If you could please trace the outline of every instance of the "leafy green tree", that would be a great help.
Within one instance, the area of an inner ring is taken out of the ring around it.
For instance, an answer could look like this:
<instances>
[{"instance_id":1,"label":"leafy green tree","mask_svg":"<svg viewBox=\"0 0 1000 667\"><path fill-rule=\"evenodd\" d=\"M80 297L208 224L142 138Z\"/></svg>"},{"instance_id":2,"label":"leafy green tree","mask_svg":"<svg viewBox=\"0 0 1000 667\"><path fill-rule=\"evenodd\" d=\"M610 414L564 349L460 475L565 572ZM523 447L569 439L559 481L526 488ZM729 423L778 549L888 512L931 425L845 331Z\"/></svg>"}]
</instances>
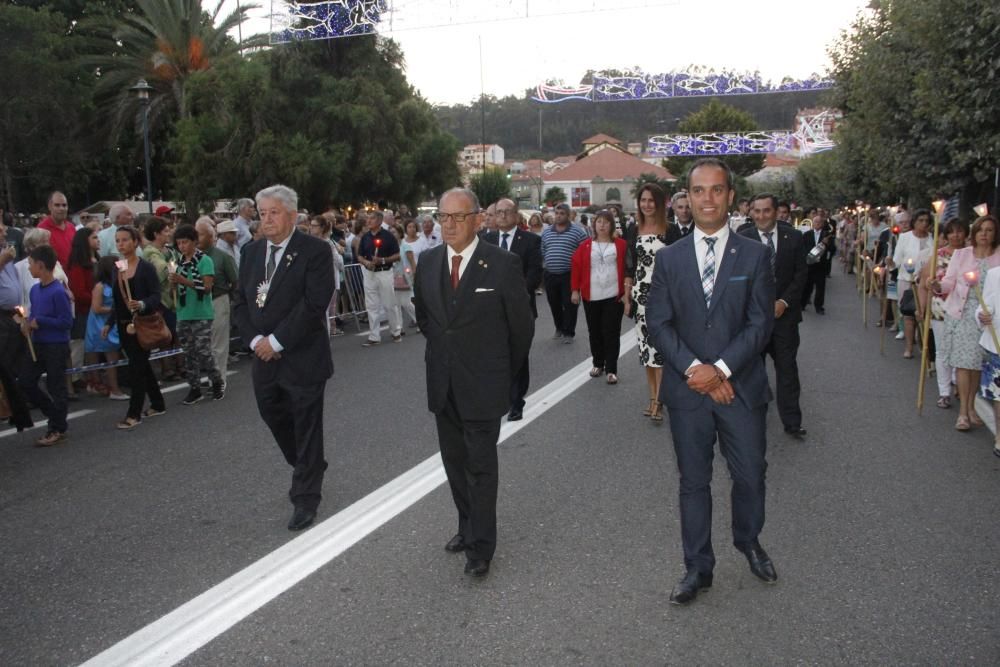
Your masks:
<instances>
[{"instance_id":1,"label":"leafy green tree","mask_svg":"<svg viewBox=\"0 0 1000 667\"><path fill-rule=\"evenodd\" d=\"M477 196L482 207L487 207L502 198L511 197L511 186L510 181L504 169L497 167L487 166L483 173L474 175L470 180L470 188Z\"/></svg>"},{"instance_id":2,"label":"leafy green tree","mask_svg":"<svg viewBox=\"0 0 1000 667\"><path fill-rule=\"evenodd\" d=\"M543 198L546 205L553 206L567 201L567 196L564 190L558 186L553 186L546 189Z\"/></svg>"},{"instance_id":3,"label":"leafy green tree","mask_svg":"<svg viewBox=\"0 0 1000 667\"><path fill-rule=\"evenodd\" d=\"M689 115L680 122L677 132L687 134L734 132L742 132L761 129L751 115L732 106L724 104L713 98L699 110ZM745 155L741 156L726 156L724 160L736 175L745 177L761 169L764 164L764 155ZM686 174L688 168L698 158L690 157L672 157L664 160L664 165L669 171L680 179Z\"/></svg>"},{"instance_id":4,"label":"leafy green tree","mask_svg":"<svg viewBox=\"0 0 1000 667\"><path fill-rule=\"evenodd\" d=\"M911 0L907 2L876 1L870 4L830 52L837 86L831 100L845 113L840 135L840 155L851 192L862 198L903 196L922 203L937 195L961 189L978 192L980 184L995 176L994 168L1000 161L1000 117L995 111L1000 98L1000 60L994 57L1000 26L1000 6L989 0Z\"/></svg>"}]
</instances>

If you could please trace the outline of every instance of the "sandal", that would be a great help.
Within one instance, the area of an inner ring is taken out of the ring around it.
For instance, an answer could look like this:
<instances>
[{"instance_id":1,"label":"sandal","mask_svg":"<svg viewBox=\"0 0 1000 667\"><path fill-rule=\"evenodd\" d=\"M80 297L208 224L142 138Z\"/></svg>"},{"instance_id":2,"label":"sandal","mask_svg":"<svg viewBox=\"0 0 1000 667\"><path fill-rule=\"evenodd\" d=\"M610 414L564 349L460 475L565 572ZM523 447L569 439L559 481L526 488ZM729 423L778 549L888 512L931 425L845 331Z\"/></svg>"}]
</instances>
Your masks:
<instances>
[{"instance_id":1,"label":"sandal","mask_svg":"<svg viewBox=\"0 0 1000 667\"><path fill-rule=\"evenodd\" d=\"M608 373L606 382L610 385L614 385L618 383L618 379L616 373Z\"/></svg>"},{"instance_id":2,"label":"sandal","mask_svg":"<svg viewBox=\"0 0 1000 667\"><path fill-rule=\"evenodd\" d=\"M599 367L593 367L589 373L591 378L595 378L604 373L604 369Z\"/></svg>"},{"instance_id":3,"label":"sandal","mask_svg":"<svg viewBox=\"0 0 1000 667\"><path fill-rule=\"evenodd\" d=\"M661 412L662 407L662 403L658 401L654 401L655 406L655 410L650 414L650 418L654 424L659 425L663 423L663 418Z\"/></svg>"},{"instance_id":4,"label":"sandal","mask_svg":"<svg viewBox=\"0 0 1000 667\"><path fill-rule=\"evenodd\" d=\"M937 407L944 409L949 409L951 406L951 400L949 396L940 396L937 402Z\"/></svg>"},{"instance_id":5,"label":"sandal","mask_svg":"<svg viewBox=\"0 0 1000 667\"><path fill-rule=\"evenodd\" d=\"M138 419L128 417L120 422L116 423L116 428L120 430L132 430L142 422Z\"/></svg>"},{"instance_id":6,"label":"sandal","mask_svg":"<svg viewBox=\"0 0 1000 667\"><path fill-rule=\"evenodd\" d=\"M964 416L959 416L955 424L955 429L961 431L969 431L971 427L969 418Z\"/></svg>"},{"instance_id":7,"label":"sandal","mask_svg":"<svg viewBox=\"0 0 1000 667\"><path fill-rule=\"evenodd\" d=\"M158 416L165 414L166 410L158 410L154 408L150 407L141 414L146 418Z\"/></svg>"},{"instance_id":8,"label":"sandal","mask_svg":"<svg viewBox=\"0 0 1000 667\"><path fill-rule=\"evenodd\" d=\"M913 354L912 352L904 352L903 357L905 359L912 359L914 355Z\"/></svg>"},{"instance_id":9,"label":"sandal","mask_svg":"<svg viewBox=\"0 0 1000 667\"><path fill-rule=\"evenodd\" d=\"M656 408L656 403L657 403L656 399L651 398L649 407L642 412L645 417L651 417L654 412Z\"/></svg>"}]
</instances>

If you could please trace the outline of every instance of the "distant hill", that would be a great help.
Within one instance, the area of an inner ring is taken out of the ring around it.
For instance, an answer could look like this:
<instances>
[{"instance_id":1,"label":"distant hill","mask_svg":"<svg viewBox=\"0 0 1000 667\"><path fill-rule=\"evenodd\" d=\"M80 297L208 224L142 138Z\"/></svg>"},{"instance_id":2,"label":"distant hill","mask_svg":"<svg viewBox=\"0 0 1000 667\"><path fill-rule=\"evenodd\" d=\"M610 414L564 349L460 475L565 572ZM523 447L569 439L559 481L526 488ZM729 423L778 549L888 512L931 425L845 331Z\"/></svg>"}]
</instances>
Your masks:
<instances>
[{"instance_id":1,"label":"distant hill","mask_svg":"<svg viewBox=\"0 0 1000 667\"><path fill-rule=\"evenodd\" d=\"M710 98L679 98L664 100L596 103L574 100L553 104L538 103L526 98L507 97L499 98L486 96L486 142L500 144L508 157L537 158L578 153L583 139L602 132L627 142L645 142L650 135L674 131L678 121L707 103ZM799 109L823 105L825 91L719 97L721 102L749 112L755 118L761 129L793 129L795 116ZM471 104L435 107L435 113L443 129L455 135L463 145L481 142L481 112L479 103L476 99ZM539 146L539 128L541 124L541 142ZM722 132L731 128L717 128Z\"/></svg>"}]
</instances>

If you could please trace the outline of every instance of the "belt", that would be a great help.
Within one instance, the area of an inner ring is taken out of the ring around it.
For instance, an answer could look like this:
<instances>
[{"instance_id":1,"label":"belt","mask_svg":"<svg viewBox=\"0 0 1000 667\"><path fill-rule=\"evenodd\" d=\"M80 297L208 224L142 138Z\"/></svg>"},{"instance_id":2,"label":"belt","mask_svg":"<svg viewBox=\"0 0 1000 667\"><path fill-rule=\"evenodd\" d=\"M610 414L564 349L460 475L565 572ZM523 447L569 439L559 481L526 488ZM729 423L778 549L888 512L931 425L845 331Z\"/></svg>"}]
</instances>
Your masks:
<instances>
[{"instance_id":1,"label":"belt","mask_svg":"<svg viewBox=\"0 0 1000 667\"><path fill-rule=\"evenodd\" d=\"M377 266L371 270L375 272L390 270L392 269L392 263L388 264L382 265Z\"/></svg>"}]
</instances>

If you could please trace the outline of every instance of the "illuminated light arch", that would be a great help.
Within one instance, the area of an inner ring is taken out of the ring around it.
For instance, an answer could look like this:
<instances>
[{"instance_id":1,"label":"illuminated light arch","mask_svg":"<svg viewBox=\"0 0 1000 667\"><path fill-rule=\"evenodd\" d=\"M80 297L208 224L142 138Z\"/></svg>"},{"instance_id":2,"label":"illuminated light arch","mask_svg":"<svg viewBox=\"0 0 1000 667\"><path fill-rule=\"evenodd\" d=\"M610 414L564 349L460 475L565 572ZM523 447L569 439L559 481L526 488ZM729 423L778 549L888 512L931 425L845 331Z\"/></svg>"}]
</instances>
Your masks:
<instances>
[{"instance_id":1,"label":"illuminated light arch","mask_svg":"<svg viewBox=\"0 0 1000 667\"><path fill-rule=\"evenodd\" d=\"M833 87L833 80L814 74L804 79L784 78L777 84L762 79L759 73L740 73L727 70L717 74L713 69L703 73L702 68L695 67L688 71L681 71L658 74L649 74L638 71L626 72L620 75L610 75L603 71L593 74L593 84L574 86L538 84L533 100L544 103L556 103L572 99L586 99L593 102L605 102L679 98L684 97L743 95L822 90Z\"/></svg>"}]
</instances>

